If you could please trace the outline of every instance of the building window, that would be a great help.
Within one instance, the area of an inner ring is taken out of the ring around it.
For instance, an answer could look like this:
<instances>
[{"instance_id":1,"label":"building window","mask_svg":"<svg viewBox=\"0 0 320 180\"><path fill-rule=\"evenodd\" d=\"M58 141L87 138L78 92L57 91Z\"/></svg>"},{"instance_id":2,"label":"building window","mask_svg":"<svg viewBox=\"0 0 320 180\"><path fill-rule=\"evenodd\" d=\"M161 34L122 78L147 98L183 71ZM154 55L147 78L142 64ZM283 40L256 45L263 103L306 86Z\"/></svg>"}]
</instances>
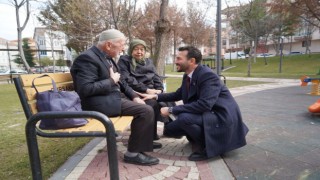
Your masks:
<instances>
[{"instance_id":1,"label":"building window","mask_svg":"<svg viewBox=\"0 0 320 180\"><path fill-rule=\"evenodd\" d=\"M224 45L224 47L227 43L225 39L222 40L222 45Z\"/></svg>"},{"instance_id":2,"label":"building window","mask_svg":"<svg viewBox=\"0 0 320 180\"><path fill-rule=\"evenodd\" d=\"M310 48L311 44L311 41L309 39L308 41L304 40L303 42L302 40L302 47L306 47L309 46Z\"/></svg>"},{"instance_id":3,"label":"building window","mask_svg":"<svg viewBox=\"0 0 320 180\"><path fill-rule=\"evenodd\" d=\"M45 51L40 51L40 55L47 55L47 52Z\"/></svg>"}]
</instances>

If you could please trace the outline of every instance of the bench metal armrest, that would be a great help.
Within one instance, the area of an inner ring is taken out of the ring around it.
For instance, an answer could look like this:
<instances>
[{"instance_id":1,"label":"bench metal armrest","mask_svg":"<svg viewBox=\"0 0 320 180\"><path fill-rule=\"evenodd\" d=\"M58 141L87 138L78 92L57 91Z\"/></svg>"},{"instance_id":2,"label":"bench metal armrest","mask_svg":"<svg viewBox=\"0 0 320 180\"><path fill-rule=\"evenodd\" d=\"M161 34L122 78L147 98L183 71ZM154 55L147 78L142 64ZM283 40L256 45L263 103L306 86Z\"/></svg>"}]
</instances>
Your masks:
<instances>
[{"instance_id":1,"label":"bench metal armrest","mask_svg":"<svg viewBox=\"0 0 320 180\"><path fill-rule=\"evenodd\" d=\"M106 136L107 142L108 155L110 176L111 179L119 179L118 163L117 158L116 136L115 129L112 122L108 117L101 113L94 111L70 112L49 112L40 112L31 116L28 120L25 128L28 148L29 152L29 156L31 164L33 179L42 179L40 159L38 146L37 139L37 135L47 137L86 137L86 132L72 133L47 133L44 131L42 131L36 127L37 122L42 119L59 118L93 118L101 122L105 126L106 132L103 134ZM96 136L94 133L87 136Z\"/></svg>"}]
</instances>

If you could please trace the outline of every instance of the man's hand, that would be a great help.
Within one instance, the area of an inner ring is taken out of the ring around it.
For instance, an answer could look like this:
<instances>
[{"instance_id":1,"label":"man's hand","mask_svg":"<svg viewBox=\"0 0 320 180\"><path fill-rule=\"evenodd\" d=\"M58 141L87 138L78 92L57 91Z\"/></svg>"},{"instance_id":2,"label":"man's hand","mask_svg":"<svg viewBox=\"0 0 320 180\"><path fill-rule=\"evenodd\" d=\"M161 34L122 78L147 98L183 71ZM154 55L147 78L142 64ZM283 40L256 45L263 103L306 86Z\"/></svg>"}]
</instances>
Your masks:
<instances>
[{"instance_id":1,"label":"man's hand","mask_svg":"<svg viewBox=\"0 0 320 180\"><path fill-rule=\"evenodd\" d=\"M168 109L170 108L168 107L163 107L159 110L161 111L161 115L164 117L168 117L170 113L169 113Z\"/></svg>"},{"instance_id":2,"label":"man's hand","mask_svg":"<svg viewBox=\"0 0 320 180\"><path fill-rule=\"evenodd\" d=\"M142 104L145 104L145 102L141 99L138 97L137 97L133 99L134 102Z\"/></svg>"},{"instance_id":3,"label":"man's hand","mask_svg":"<svg viewBox=\"0 0 320 180\"><path fill-rule=\"evenodd\" d=\"M157 98L157 95L155 94L147 94L136 92L138 95L142 97L142 100L155 99Z\"/></svg>"},{"instance_id":4,"label":"man's hand","mask_svg":"<svg viewBox=\"0 0 320 180\"><path fill-rule=\"evenodd\" d=\"M118 83L120 78L120 75L117 71L116 73L114 72L112 67L110 67L110 77L113 79L115 83Z\"/></svg>"},{"instance_id":5,"label":"man's hand","mask_svg":"<svg viewBox=\"0 0 320 180\"><path fill-rule=\"evenodd\" d=\"M151 89L147 89L146 92L148 94L159 94L163 92L161 90Z\"/></svg>"}]
</instances>

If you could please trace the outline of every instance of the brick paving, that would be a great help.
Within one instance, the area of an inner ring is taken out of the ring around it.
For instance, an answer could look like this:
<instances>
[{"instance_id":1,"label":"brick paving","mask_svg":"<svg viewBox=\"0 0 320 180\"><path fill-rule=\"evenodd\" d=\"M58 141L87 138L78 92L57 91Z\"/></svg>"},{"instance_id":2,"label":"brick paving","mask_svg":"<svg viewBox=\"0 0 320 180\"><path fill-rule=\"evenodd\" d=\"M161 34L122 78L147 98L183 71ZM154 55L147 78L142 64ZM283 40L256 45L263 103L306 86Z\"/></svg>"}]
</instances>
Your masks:
<instances>
[{"instance_id":1,"label":"brick paving","mask_svg":"<svg viewBox=\"0 0 320 180\"><path fill-rule=\"evenodd\" d=\"M120 178L124 180L140 179L144 180L161 179L191 179L189 180L198 179L215 179L209 165L208 161L198 162L192 162L187 159L191 152L191 146L186 138L176 139L162 137L158 142L162 143L163 147L155 150L149 154L159 158L161 162L157 165L151 166L140 166L132 164L124 163L123 158L123 154L126 150L127 142L130 132L126 132L117 138L117 142ZM72 172L65 178L70 180L75 179L83 180L96 179L109 179L108 167L107 161L108 163L106 148L106 143L103 139L88 155L91 156L82 160ZM163 126L160 122L158 128L158 134L161 134Z\"/></svg>"},{"instance_id":2,"label":"brick paving","mask_svg":"<svg viewBox=\"0 0 320 180\"><path fill-rule=\"evenodd\" d=\"M181 179L186 180L199 179L203 180L256 179L311 179L320 179L320 115L311 115L307 111L307 107L314 102L320 97L312 96L306 94L310 91L310 87L300 87L299 80L292 80L256 78L232 78L228 77L228 79L272 82L269 83L236 88L230 89L239 104L246 124L248 125L250 130L247 137L248 146L232 151L221 156L206 161L196 162L187 161L187 158L191 152L191 147L186 138L174 139L162 137L158 142L163 143L163 148L156 150L150 154L160 159L160 164L153 166L141 166L129 164L123 162L123 154L126 150L126 146L129 132L122 135L117 140L120 179L141 179L145 180L160 179L172 180ZM102 141L89 152L84 154L83 158L73 166L67 164L61 172L66 169L71 169L64 178L58 178L54 176L50 179L67 179L71 180L78 179L108 179L108 165L104 138ZM158 134L161 134L163 126L160 122L158 125ZM78 155L82 153L75 153Z\"/></svg>"}]
</instances>

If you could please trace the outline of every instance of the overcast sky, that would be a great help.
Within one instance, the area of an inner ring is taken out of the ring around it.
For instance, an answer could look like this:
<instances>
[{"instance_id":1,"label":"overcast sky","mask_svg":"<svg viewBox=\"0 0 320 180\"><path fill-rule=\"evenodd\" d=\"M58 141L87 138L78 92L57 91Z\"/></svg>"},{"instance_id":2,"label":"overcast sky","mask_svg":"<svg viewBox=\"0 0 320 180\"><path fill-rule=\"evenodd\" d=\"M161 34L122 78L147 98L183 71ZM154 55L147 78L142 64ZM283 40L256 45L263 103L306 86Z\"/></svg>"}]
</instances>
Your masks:
<instances>
[{"instance_id":1,"label":"overcast sky","mask_svg":"<svg viewBox=\"0 0 320 180\"><path fill-rule=\"evenodd\" d=\"M15 10L14 6L9 3L10 0L0 0L0 38L3 38L9 40L13 40L17 39L17 26L16 21ZM31 10L32 10L30 18L26 27L23 31L22 33L22 37L33 37L34 27L37 27L42 26L37 22L36 15L39 11L38 12L39 7L44 6L43 3L37 4L36 3L31 1ZM186 4L187 0L169 0L169 2L176 3L180 6L186 6ZM25 9L21 8L20 19L21 26L25 19ZM222 6L225 6L225 0L222 0ZM235 0L228 0L230 4L231 3L236 1ZM141 0L144 1L148 1L146 0Z\"/></svg>"}]
</instances>

